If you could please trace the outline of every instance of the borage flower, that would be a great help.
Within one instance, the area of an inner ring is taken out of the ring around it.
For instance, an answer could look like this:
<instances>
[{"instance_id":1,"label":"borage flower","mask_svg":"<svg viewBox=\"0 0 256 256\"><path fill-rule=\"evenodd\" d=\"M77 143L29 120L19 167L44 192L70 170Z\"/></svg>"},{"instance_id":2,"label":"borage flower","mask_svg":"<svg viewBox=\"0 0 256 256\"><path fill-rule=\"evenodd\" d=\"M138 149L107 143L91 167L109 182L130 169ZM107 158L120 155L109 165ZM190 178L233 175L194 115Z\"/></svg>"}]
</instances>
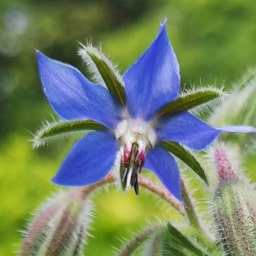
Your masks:
<instances>
[{"instance_id":1,"label":"borage flower","mask_svg":"<svg viewBox=\"0 0 256 256\"><path fill-rule=\"evenodd\" d=\"M120 160L120 177L123 188L133 187L137 195L139 191L138 182L138 175L143 168L153 171L165 186L176 198L180 199L180 180L178 167L174 158L168 151L176 155L196 171L206 181L205 175L200 165L187 149L202 150L208 145L220 134L221 130L213 128L186 110L220 96L218 90L202 89L196 92L178 97L180 80L178 63L174 52L169 42L165 28L165 22L163 22L156 37L145 51L128 69L121 78L109 61L101 52L90 46L82 48L79 53L97 76L100 83L91 82L72 66L49 58L37 51L37 61L41 80L46 97L54 110L65 121L59 124L54 128L64 125L64 129L82 129L96 130L88 133L75 143L52 180L58 184L72 186L79 186L92 183L104 177L113 166L117 155L121 155ZM237 127L238 131L245 131L241 128ZM231 126L226 130L232 130Z\"/></svg>"}]
</instances>

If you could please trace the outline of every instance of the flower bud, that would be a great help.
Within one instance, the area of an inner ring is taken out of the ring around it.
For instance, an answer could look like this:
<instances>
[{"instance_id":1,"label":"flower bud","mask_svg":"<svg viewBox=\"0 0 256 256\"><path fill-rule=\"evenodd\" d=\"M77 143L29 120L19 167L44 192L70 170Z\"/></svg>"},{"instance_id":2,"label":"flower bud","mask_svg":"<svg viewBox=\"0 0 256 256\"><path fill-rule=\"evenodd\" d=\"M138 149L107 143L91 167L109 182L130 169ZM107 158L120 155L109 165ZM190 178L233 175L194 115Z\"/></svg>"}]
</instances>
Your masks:
<instances>
[{"instance_id":1,"label":"flower bud","mask_svg":"<svg viewBox=\"0 0 256 256\"><path fill-rule=\"evenodd\" d=\"M61 191L56 194L45 203L42 206L29 226L21 245L19 255L23 256L36 255L41 255L54 256L59 255L63 256L68 255L81 255L84 242L85 230L88 226L90 215L90 211L91 207L90 203L86 197L87 194L81 189L73 189L65 191Z\"/></svg>"},{"instance_id":2,"label":"flower bud","mask_svg":"<svg viewBox=\"0 0 256 256\"><path fill-rule=\"evenodd\" d=\"M219 241L226 256L227 255L237 255L241 256L256 255L256 196L255 191L251 188L249 183L239 174L239 177L233 165L233 160L227 156L230 150L223 146L219 146L214 149L214 160L219 179L219 182L215 191L213 208L215 223L216 223L217 233L219 237Z\"/></svg>"}]
</instances>

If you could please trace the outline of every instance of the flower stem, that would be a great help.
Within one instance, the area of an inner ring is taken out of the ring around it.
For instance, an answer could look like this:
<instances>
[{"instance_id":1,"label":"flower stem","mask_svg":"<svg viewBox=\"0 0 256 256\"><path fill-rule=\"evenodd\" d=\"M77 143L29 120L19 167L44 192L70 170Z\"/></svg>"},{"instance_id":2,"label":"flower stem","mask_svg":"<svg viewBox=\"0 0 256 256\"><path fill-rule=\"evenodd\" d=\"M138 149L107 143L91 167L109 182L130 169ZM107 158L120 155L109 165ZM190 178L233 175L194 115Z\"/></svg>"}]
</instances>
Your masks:
<instances>
[{"instance_id":1,"label":"flower stem","mask_svg":"<svg viewBox=\"0 0 256 256\"><path fill-rule=\"evenodd\" d=\"M127 256L131 255L131 254L141 243L142 242L146 239L147 239L148 235L152 234L152 232L156 232L155 231L162 226L158 225L154 225L152 226L146 227L145 229L133 236L133 238L126 243L123 247L118 253L118 256Z\"/></svg>"},{"instance_id":2,"label":"flower stem","mask_svg":"<svg viewBox=\"0 0 256 256\"><path fill-rule=\"evenodd\" d=\"M161 198L163 199L168 203L174 208L183 216L185 215L184 208L184 207L181 202L174 197L168 190L161 186L157 184L153 181L152 180L141 175L138 177L138 181L141 186L156 194Z\"/></svg>"},{"instance_id":3,"label":"flower stem","mask_svg":"<svg viewBox=\"0 0 256 256\"><path fill-rule=\"evenodd\" d=\"M114 175L112 173L108 173L104 178L94 183L84 186L81 188L79 188L81 193L82 193L84 197L88 196L88 194L89 194L96 189L100 187L109 183L113 183L115 180Z\"/></svg>"},{"instance_id":4,"label":"flower stem","mask_svg":"<svg viewBox=\"0 0 256 256\"><path fill-rule=\"evenodd\" d=\"M183 204L171 194L168 190L154 182L154 181L141 175L138 178L138 184L147 189L157 195L164 200L180 213L183 216L185 216L185 210ZM139 233L134 236L131 240L127 242L119 252L117 256L127 256L131 254L150 234L158 228L160 228L160 225L153 225L155 226L150 226L146 228ZM79 188L80 192L85 198L92 192L96 189L100 187L109 183L113 183L115 181L115 177L112 173L108 173L104 178L92 184Z\"/></svg>"},{"instance_id":5,"label":"flower stem","mask_svg":"<svg viewBox=\"0 0 256 256\"><path fill-rule=\"evenodd\" d=\"M174 208L183 216L185 215L184 207L181 202L174 197L168 190L154 182L154 181L141 175L138 178L138 183L143 187L147 189L157 195L168 203ZM80 188L81 193L85 196L86 196L96 189L104 185L109 183L113 183L115 181L115 177L112 173L108 173L104 178L96 182L86 186Z\"/></svg>"}]
</instances>

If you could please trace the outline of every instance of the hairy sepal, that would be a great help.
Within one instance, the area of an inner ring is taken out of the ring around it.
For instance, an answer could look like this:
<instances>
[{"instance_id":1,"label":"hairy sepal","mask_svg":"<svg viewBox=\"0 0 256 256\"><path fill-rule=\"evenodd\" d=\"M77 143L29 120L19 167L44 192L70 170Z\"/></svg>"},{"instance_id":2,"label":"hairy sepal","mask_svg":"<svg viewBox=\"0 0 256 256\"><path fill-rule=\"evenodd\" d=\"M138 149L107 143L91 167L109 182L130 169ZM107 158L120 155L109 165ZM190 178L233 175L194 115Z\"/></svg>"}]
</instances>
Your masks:
<instances>
[{"instance_id":1,"label":"hairy sepal","mask_svg":"<svg viewBox=\"0 0 256 256\"><path fill-rule=\"evenodd\" d=\"M201 165L192 153L187 149L180 144L176 142L172 141L162 141L161 144L164 148L173 154L181 160L195 172L207 185L209 184L208 181L206 174L204 170Z\"/></svg>"},{"instance_id":2,"label":"hairy sepal","mask_svg":"<svg viewBox=\"0 0 256 256\"><path fill-rule=\"evenodd\" d=\"M54 139L58 138L62 136L69 135L76 133L81 132L88 130L102 130L106 127L102 125L95 121L88 119L84 119L82 120L78 120L62 121L64 120L50 122L46 122L44 126L35 133L33 140L33 144L34 148L37 148L43 145L44 145Z\"/></svg>"},{"instance_id":3,"label":"hairy sepal","mask_svg":"<svg viewBox=\"0 0 256 256\"><path fill-rule=\"evenodd\" d=\"M88 46L80 45L83 47L79 50L79 54L82 58L89 69L93 74L96 79L97 82L106 86L115 99L123 106L124 106L126 101L124 88L121 76L119 74L116 70L114 66L106 56L100 51L96 48L92 46Z\"/></svg>"},{"instance_id":4,"label":"hairy sepal","mask_svg":"<svg viewBox=\"0 0 256 256\"><path fill-rule=\"evenodd\" d=\"M174 100L164 105L158 112L158 116L166 115L171 114L176 112L189 110L200 105L207 103L218 98L222 97L222 92L220 89L210 88L201 88L197 90L184 93Z\"/></svg>"}]
</instances>

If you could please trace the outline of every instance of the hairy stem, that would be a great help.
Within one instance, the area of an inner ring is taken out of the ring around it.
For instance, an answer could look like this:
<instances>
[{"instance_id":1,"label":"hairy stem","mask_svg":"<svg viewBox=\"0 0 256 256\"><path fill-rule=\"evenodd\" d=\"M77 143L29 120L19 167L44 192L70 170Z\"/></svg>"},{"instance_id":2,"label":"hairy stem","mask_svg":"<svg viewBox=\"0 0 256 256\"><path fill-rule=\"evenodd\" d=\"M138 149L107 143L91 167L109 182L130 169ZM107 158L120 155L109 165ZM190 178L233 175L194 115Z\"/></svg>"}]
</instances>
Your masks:
<instances>
[{"instance_id":1,"label":"hairy stem","mask_svg":"<svg viewBox=\"0 0 256 256\"><path fill-rule=\"evenodd\" d=\"M179 212L180 214L184 216L185 215L184 208L184 207L181 202L172 195L167 189L162 186L159 185L152 180L141 175L138 177L138 181L141 186L156 194L161 198L163 199Z\"/></svg>"},{"instance_id":2,"label":"hairy stem","mask_svg":"<svg viewBox=\"0 0 256 256\"><path fill-rule=\"evenodd\" d=\"M164 200L180 213L180 214L184 216L185 214L184 207L181 202L172 195L167 189L162 186L159 185L152 180L141 175L138 178L138 184L157 195L162 199ZM83 196L88 196L91 192L100 187L109 183L113 183L115 181L115 177L112 173L108 173L104 178L96 182L89 185L87 185L81 188L79 188Z\"/></svg>"},{"instance_id":3,"label":"hairy stem","mask_svg":"<svg viewBox=\"0 0 256 256\"><path fill-rule=\"evenodd\" d=\"M100 187L109 183L113 183L115 180L114 175L112 173L108 173L104 178L94 183L84 186L81 188L79 188L81 193L82 193L84 197L87 197L88 195L89 194L95 190L95 189L100 188Z\"/></svg>"}]
</instances>

